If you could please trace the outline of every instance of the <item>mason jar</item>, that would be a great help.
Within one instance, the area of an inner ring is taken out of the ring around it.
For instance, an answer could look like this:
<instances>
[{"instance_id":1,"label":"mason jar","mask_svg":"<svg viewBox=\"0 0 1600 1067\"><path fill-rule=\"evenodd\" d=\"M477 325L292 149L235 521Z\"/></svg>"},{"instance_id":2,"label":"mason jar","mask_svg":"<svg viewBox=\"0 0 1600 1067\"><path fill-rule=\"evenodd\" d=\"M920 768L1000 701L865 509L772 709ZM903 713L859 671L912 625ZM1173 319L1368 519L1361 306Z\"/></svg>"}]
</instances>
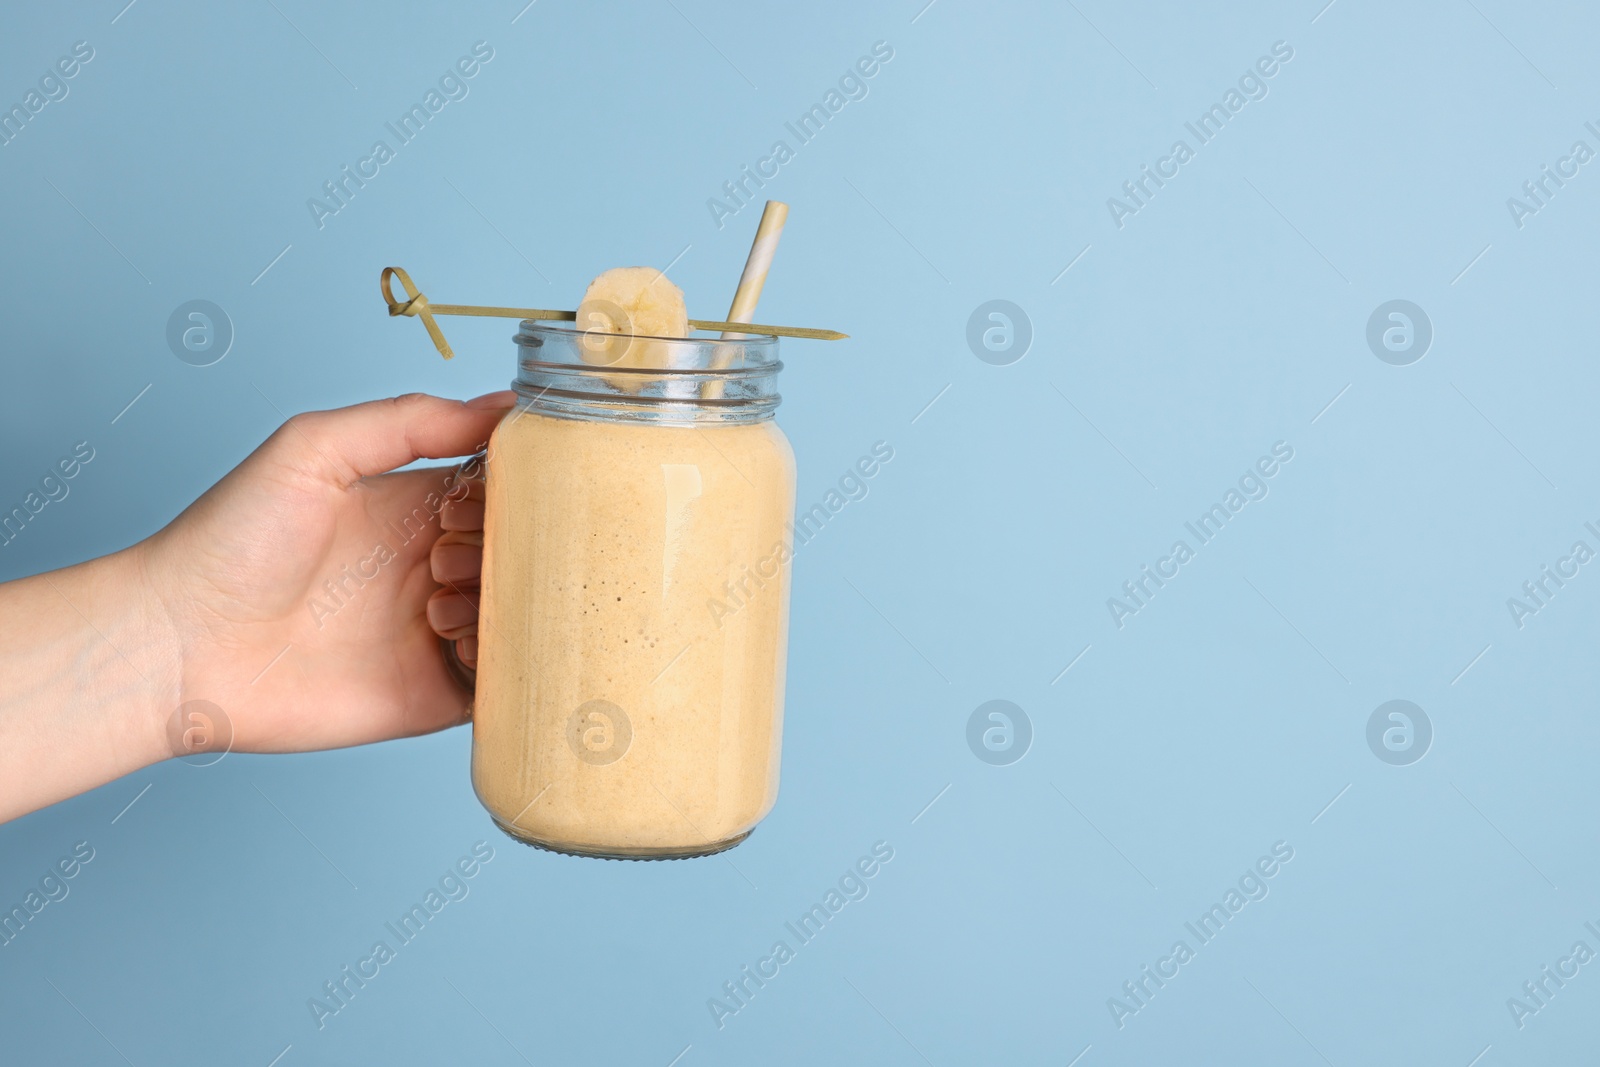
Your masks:
<instances>
[{"instance_id":1,"label":"mason jar","mask_svg":"<svg viewBox=\"0 0 1600 1067\"><path fill-rule=\"evenodd\" d=\"M518 334L517 402L489 441L472 764L475 792L501 829L522 842L560 852L612 858L678 858L716 853L740 843L773 806L778 787L795 481L793 450L774 420L780 364L776 337L650 338L595 334L527 320Z\"/></svg>"}]
</instances>

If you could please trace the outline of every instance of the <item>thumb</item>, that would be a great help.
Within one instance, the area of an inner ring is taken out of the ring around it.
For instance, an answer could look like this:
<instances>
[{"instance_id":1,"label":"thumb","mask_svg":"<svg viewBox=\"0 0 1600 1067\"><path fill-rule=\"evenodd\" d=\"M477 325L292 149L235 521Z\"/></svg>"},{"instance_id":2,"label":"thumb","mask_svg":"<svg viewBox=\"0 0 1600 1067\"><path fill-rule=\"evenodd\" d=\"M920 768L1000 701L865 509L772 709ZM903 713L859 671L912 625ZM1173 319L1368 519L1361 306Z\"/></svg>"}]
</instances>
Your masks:
<instances>
[{"instance_id":1,"label":"thumb","mask_svg":"<svg viewBox=\"0 0 1600 1067\"><path fill-rule=\"evenodd\" d=\"M463 402L417 393L294 416L281 432L284 446L302 455L312 465L322 461L341 486L348 486L361 478L381 474L423 458L450 458L469 454L482 448L497 423L515 402L516 395L507 389Z\"/></svg>"}]
</instances>

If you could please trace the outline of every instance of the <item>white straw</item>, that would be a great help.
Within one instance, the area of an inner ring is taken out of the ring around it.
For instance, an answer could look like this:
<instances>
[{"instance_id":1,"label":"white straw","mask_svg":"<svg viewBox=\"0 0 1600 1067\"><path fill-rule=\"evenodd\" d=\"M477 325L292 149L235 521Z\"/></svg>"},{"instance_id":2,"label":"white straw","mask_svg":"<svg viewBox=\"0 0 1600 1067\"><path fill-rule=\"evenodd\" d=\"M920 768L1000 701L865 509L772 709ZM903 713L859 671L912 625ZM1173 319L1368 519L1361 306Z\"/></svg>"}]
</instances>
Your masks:
<instances>
[{"instance_id":1,"label":"white straw","mask_svg":"<svg viewBox=\"0 0 1600 1067\"><path fill-rule=\"evenodd\" d=\"M726 322L748 322L752 320L779 242L789 209L787 203L769 200L766 204L727 318ZM711 370L726 370L732 358L732 346L721 346L714 353ZM703 395L710 399L720 399L724 394L724 383L720 381L706 382ZM723 340L742 340L750 335L727 331L720 334Z\"/></svg>"},{"instance_id":2,"label":"white straw","mask_svg":"<svg viewBox=\"0 0 1600 1067\"><path fill-rule=\"evenodd\" d=\"M788 204L777 201L767 201L727 318L728 322L748 322L752 320L780 239L788 211Z\"/></svg>"}]
</instances>

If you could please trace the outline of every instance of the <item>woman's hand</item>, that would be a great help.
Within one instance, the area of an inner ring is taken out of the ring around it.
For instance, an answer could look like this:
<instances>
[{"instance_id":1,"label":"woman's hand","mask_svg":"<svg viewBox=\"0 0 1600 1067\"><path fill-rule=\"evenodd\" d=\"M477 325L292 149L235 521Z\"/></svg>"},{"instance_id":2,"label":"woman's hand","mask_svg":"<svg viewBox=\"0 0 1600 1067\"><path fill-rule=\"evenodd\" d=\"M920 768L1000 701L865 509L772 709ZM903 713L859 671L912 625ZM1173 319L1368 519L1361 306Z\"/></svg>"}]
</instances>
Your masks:
<instances>
[{"instance_id":1,"label":"woman's hand","mask_svg":"<svg viewBox=\"0 0 1600 1067\"><path fill-rule=\"evenodd\" d=\"M136 546L104 559L0 586L0 821L26 812L185 750L184 706L202 700L220 710L236 751L285 752L339 747L431 732L464 721L472 698L443 662L439 634L455 639L462 659L475 663L476 591L481 564L482 488L450 467L395 471L417 459L464 456L480 450L515 396L501 391L465 403L416 394L295 417L162 531ZM191 734L187 740L220 746L229 739Z\"/></svg>"}]
</instances>

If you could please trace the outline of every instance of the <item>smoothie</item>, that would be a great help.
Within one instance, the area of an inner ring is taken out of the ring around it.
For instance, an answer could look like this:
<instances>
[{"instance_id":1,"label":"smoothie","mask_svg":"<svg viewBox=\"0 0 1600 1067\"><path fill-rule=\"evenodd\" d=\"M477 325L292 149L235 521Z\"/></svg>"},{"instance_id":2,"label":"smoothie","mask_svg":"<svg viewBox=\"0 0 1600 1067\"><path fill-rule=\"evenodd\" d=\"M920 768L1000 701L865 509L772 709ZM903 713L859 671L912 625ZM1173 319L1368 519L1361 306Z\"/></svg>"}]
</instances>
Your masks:
<instances>
[{"instance_id":1,"label":"smoothie","mask_svg":"<svg viewBox=\"0 0 1600 1067\"><path fill-rule=\"evenodd\" d=\"M551 415L526 399L496 429L489 450L479 657L474 716L473 781L479 798L507 834L558 851L618 857L669 857L711 853L740 842L773 805L777 792L788 607L795 464L788 442L771 419L740 424L607 421Z\"/></svg>"}]
</instances>

